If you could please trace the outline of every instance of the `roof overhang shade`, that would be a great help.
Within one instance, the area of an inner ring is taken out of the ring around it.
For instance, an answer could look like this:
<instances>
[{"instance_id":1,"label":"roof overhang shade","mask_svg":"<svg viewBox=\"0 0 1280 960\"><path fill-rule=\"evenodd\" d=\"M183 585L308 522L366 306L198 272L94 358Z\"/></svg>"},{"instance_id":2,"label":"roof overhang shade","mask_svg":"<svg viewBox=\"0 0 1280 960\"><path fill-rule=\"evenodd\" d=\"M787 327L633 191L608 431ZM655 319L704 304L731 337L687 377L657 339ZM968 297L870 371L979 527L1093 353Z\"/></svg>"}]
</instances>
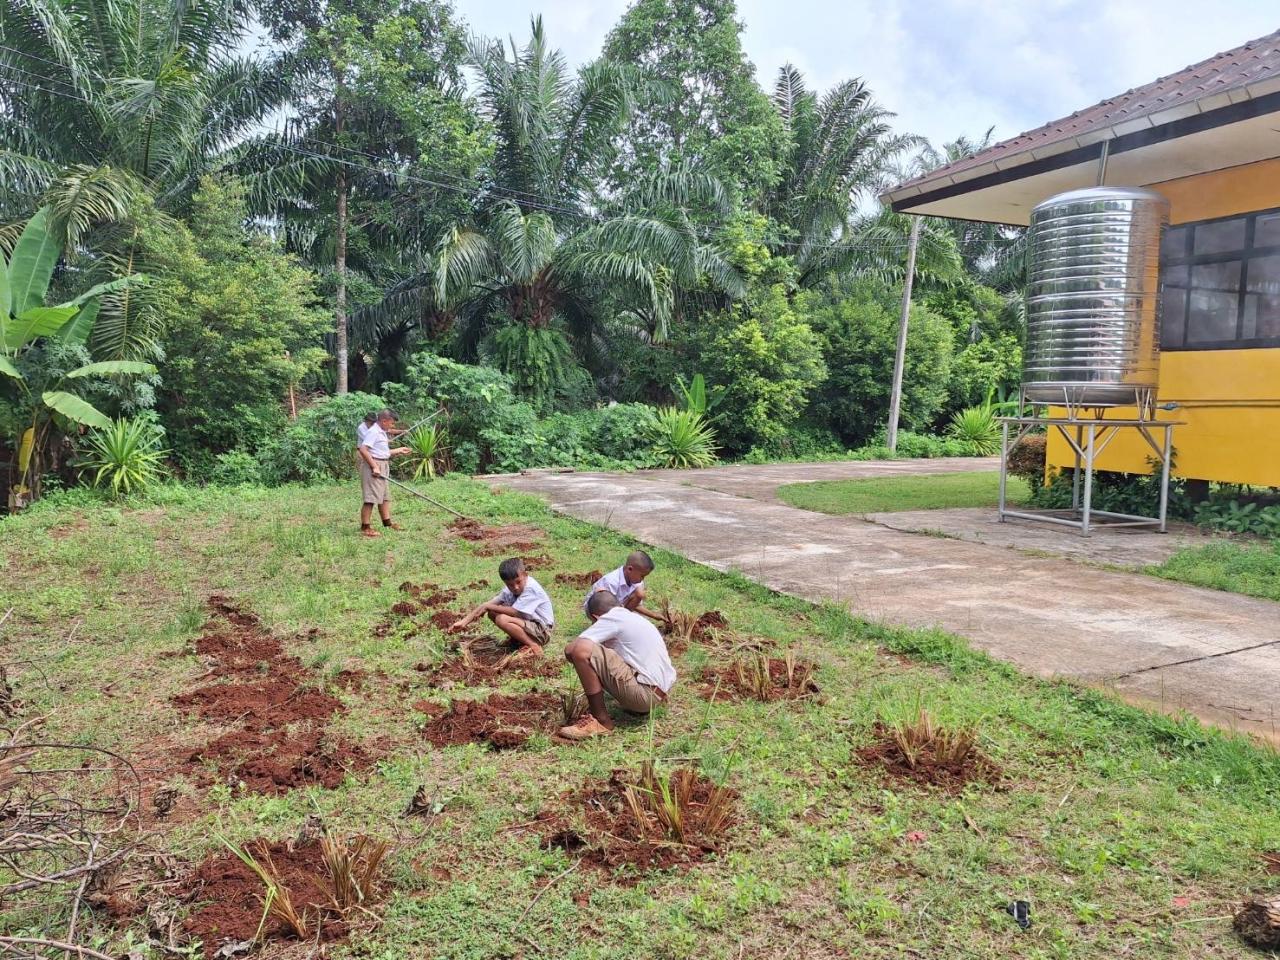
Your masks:
<instances>
[{"instance_id":1,"label":"roof overhang shade","mask_svg":"<svg viewBox=\"0 0 1280 960\"><path fill-rule=\"evenodd\" d=\"M1105 144L1107 184L1143 186L1280 156L1280 76L1267 76L1265 80L1179 103L1172 107L1057 139L1039 137L1022 149L1010 148L1019 138L886 191L880 198L898 212L1019 225L1027 225L1033 206L1059 192L1097 184Z\"/></svg>"}]
</instances>

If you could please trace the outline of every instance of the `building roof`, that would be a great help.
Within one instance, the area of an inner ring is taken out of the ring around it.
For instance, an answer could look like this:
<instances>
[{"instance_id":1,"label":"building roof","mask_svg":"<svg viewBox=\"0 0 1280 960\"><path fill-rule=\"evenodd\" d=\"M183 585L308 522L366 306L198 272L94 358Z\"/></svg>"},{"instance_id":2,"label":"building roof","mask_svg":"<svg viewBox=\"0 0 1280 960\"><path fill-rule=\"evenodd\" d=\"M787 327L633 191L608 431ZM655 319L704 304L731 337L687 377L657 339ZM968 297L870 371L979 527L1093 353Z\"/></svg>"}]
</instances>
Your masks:
<instances>
[{"instance_id":1,"label":"building roof","mask_svg":"<svg viewBox=\"0 0 1280 960\"><path fill-rule=\"evenodd\" d=\"M1280 90L1280 31L1277 31L1057 120L1004 141L989 148L898 185L883 195L897 207L907 198L927 193L935 186L960 183L989 170L1001 170L1060 154L1227 106Z\"/></svg>"}]
</instances>

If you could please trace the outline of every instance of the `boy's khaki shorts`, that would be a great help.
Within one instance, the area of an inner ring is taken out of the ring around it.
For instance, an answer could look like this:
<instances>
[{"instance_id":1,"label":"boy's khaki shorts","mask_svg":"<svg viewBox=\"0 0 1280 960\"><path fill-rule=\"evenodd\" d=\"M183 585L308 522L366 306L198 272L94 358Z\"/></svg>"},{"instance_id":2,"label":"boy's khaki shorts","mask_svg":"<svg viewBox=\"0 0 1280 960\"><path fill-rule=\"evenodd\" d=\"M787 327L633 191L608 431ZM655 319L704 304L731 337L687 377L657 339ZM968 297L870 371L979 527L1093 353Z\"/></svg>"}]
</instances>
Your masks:
<instances>
[{"instance_id":1,"label":"boy's khaki shorts","mask_svg":"<svg viewBox=\"0 0 1280 960\"><path fill-rule=\"evenodd\" d=\"M521 624L529 638L541 646L547 645L551 639L551 630L544 624L537 620L530 618L521 618Z\"/></svg>"},{"instance_id":2,"label":"boy's khaki shorts","mask_svg":"<svg viewBox=\"0 0 1280 960\"><path fill-rule=\"evenodd\" d=\"M663 697L655 688L638 681L633 668L614 651L599 644L594 644L589 662L605 690L612 695L623 709L635 714L646 714L663 701Z\"/></svg>"},{"instance_id":3,"label":"boy's khaki shorts","mask_svg":"<svg viewBox=\"0 0 1280 960\"><path fill-rule=\"evenodd\" d=\"M389 501L387 473L390 469L385 461L375 461L379 466L381 473L375 473L362 456L359 463L363 501L363 504L378 505Z\"/></svg>"}]
</instances>

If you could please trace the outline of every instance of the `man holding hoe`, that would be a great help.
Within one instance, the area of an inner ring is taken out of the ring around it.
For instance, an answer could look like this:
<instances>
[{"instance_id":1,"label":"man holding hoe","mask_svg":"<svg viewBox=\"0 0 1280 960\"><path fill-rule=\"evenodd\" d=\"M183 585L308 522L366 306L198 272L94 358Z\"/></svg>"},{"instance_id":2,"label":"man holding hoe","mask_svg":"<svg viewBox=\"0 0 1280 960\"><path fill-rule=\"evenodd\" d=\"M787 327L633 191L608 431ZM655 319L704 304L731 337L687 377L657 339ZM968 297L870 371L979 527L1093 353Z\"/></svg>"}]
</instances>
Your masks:
<instances>
[{"instance_id":1,"label":"man holding hoe","mask_svg":"<svg viewBox=\"0 0 1280 960\"><path fill-rule=\"evenodd\" d=\"M388 434L394 427L396 416L390 409L382 409L377 416L377 421L366 430L359 442L358 450L363 502L361 513L361 534L366 537L375 538L382 535L371 527L370 522L374 504L378 506L383 527L395 530L402 529L391 520L388 484L390 457L411 453L410 447L399 447L392 449L389 444Z\"/></svg>"}]
</instances>

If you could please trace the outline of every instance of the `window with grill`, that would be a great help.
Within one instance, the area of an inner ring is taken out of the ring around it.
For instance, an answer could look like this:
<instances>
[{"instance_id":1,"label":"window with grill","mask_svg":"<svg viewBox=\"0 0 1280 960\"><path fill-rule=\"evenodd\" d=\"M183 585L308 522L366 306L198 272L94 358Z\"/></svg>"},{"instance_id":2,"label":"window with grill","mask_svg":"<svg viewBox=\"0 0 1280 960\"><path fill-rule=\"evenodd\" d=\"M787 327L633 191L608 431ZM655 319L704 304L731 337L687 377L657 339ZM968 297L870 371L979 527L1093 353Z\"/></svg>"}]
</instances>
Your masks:
<instances>
[{"instance_id":1,"label":"window with grill","mask_svg":"<svg viewBox=\"0 0 1280 960\"><path fill-rule=\"evenodd\" d=\"M1280 209L1241 216L1176 226L1166 230L1161 246L1161 347L1166 350L1233 349L1256 347L1280 347Z\"/></svg>"}]
</instances>

